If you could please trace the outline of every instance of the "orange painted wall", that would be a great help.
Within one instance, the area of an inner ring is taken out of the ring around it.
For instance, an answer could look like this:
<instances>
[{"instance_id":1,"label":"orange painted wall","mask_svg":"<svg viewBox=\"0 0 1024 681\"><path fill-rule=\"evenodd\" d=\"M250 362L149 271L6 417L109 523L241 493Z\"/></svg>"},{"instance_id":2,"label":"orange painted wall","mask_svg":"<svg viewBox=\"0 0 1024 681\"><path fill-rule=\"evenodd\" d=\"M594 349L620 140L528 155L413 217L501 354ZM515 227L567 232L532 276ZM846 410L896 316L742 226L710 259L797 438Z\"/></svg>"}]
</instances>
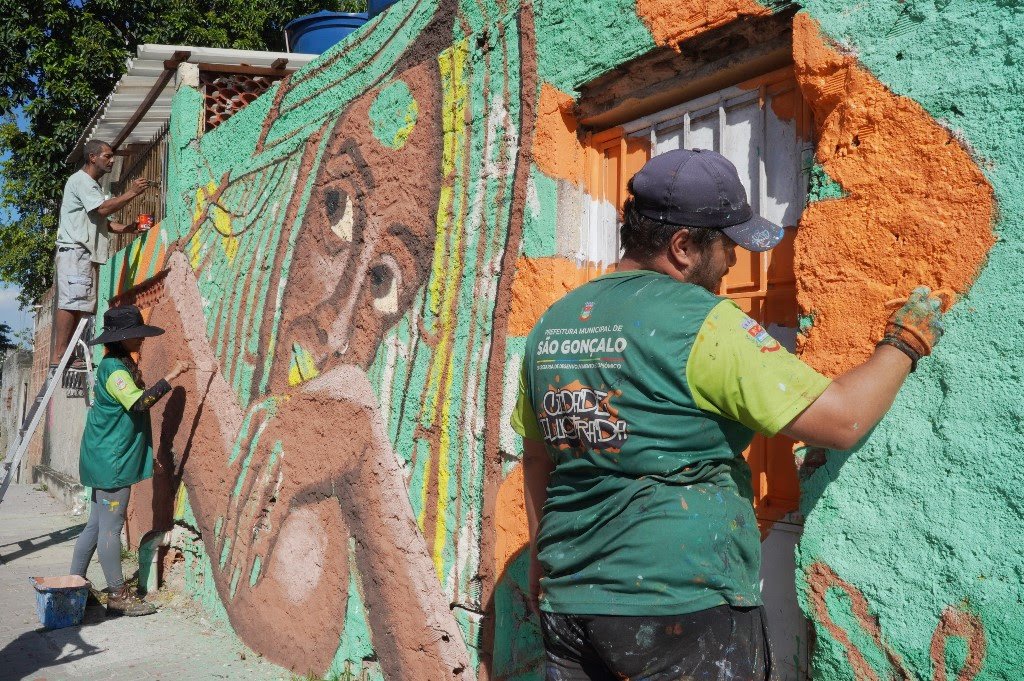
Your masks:
<instances>
[{"instance_id":1,"label":"orange painted wall","mask_svg":"<svg viewBox=\"0 0 1024 681\"><path fill-rule=\"evenodd\" d=\"M699 0L692 2L681 2L677 0L637 0L637 13L650 29L656 44L675 47L682 41L746 16L764 16L770 14L770 10L753 0Z\"/></svg>"},{"instance_id":2,"label":"orange painted wall","mask_svg":"<svg viewBox=\"0 0 1024 681\"><path fill-rule=\"evenodd\" d=\"M509 320L509 334L515 336L526 336L546 309L568 292L586 282L586 270L577 266L574 262L566 258L554 256L549 258L529 258L523 257L518 260L512 290L512 308Z\"/></svg>"},{"instance_id":3,"label":"orange painted wall","mask_svg":"<svg viewBox=\"0 0 1024 681\"><path fill-rule=\"evenodd\" d=\"M797 300L803 314L813 315L813 327L802 347L802 358L824 373L835 375L867 359L880 336L888 313L884 302L905 295L918 284L964 292L973 282L995 240L993 232L994 195L988 182L961 143L913 100L893 94L854 60L825 42L815 21L804 14L797 14L794 25L794 54L797 78L817 122L817 162L849 194L846 198L812 202L802 215L796 243Z\"/></svg>"},{"instance_id":4,"label":"orange painted wall","mask_svg":"<svg viewBox=\"0 0 1024 681\"><path fill-rule=\"evenodd\" d=\"M533 159L539 169L551 178L567 180L578 184L583 179L584 167L584 149L578 137L576 119L573 111L574 101L570 95L547 83L543 83L541 87L533 145Z\"/></svg>"},{"instance_id":5,"label":"orange painted wall","mask_svg":"<svg viewBox=\"0 0 1024 681\"><path fill-rule=\"evenodd\" d=\"M510 564L528 543L529 539L525 506L523 469L520 464L512 470L502 483L498 491L496 502L496 529L495 560L496 574L504 575Z\"/></svg>"}]
</instances>

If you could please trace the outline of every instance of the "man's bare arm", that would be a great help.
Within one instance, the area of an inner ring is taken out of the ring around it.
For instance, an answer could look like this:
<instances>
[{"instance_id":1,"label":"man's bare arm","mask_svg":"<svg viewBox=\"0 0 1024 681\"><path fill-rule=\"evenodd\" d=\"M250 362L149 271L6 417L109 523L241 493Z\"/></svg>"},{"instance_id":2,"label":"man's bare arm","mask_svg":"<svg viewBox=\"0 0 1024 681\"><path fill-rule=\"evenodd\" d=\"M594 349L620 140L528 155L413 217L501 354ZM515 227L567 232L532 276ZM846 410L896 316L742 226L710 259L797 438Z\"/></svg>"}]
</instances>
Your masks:
<instances>
[{"instance_id":1,"label":"man's bare arm","mask_svg":"<svg viewBox=\"0 0 1024 681\"><path fill-rule=\"evenodd\" d=\"M891 346L883 345L864 363L850 370L833 381L824 393L782 431L786 435L809 445L841 450L850 449L874 427L889 409L910 371L911 361L907 355Z\"/></svg>"},{"instance_id":2,"label":"man's bare arm","mask_svg":"<svg viewBox=\"0 0 1024 681\"><path fill-rule=\"evenodd\" d=\"M882 341L868 360L839 377L801 414L781 432L810 445L843 450L852 448L874 427L891 407L898 391L920 358L929 354L943 333L941 300L926 287L919 287L913 291L904 304L891 315Z\"/></svg>"},{"instance_id":3,"label":"man's bare arm","mask_svg":"<svg viewBox=\"0 0 1024 681\"><path fill-rule=\"evenodd\" d=\"M524 454L522 463L524 476L524 492L530 542L530 597L535 609L540 592L539 583L542 572L537 559L537 540L539 525L543 512L543 507L547 499L547 489L551 473L554 469L554 463L543 442L524 438L523 443Z\"/></svg>"},{"instance_id":4,"label":"man's bare arm","mask_svg":"<svg viewBox=\"0 0 1024 681\"><path fill-rule=\"evenodd\" d=\"M108 199L95 208L96 213L103 217L107 217L116 213L133 199L141 195L150 186L150 182L144 178L139 178L131 182L128 190L119 196Z\"/></svg>"}]
</instances>

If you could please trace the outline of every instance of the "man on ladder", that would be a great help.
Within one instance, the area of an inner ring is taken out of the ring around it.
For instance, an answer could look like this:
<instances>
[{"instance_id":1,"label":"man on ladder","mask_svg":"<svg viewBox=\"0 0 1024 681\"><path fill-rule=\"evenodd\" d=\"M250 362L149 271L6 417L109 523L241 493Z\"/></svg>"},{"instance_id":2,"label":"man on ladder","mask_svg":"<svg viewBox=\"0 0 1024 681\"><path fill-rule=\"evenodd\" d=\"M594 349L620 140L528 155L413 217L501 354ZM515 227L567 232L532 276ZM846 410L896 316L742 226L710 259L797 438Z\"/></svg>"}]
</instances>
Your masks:
<instances>
[{"instance_id":1,"label":"man on ladder","mask_svg":"<svg viewBox=\"0 0 1024 681\"><path fill-rule=\"evenodd\" d=\"M91 368L83 351L81 356L73 360L74 346L87 340L89 322L96 309L98 282L98 266L108 261L109 233L135 233L141 231L138 221L124 224L111 221L110 217L152 186L144 177L134 180L127 191L111 199L100 187L99 180L113 169L114 153L107 141L91 140L84 145L84 165L67 180L62 200L56 244L55 281L57 300L54 327L54 335L47 378L23 423L17 437L12 439L0 471L0 502L16 473L29 442L64 372L70 369L67 386L82 390L88 400L89 382L83 378Z\"/></svg>"},{"instance_id":2,"label":"man on ladder","mask_svg":"<svg viewBox=\"0 0 1024 681\"><path fill-rule=\"evenodd\" d=\"M78 323L83 316L95 314L98 284L97 269L108 260L109 233L140 232L138 222L124 224L110 221L110 217L151 186L145 178L134 179L127 192L111 199L100 187L99 180L113 169L114 153L109 143L93 139L84 145L85 164L69 178L65 186L59 217L59 225L56 242L55 279L57 298L53 346L51 351L49 375L53 375ZM84 358L77 358L69 366L70 370L82 371L86 368Z\"/></svg>"}]
</instances>

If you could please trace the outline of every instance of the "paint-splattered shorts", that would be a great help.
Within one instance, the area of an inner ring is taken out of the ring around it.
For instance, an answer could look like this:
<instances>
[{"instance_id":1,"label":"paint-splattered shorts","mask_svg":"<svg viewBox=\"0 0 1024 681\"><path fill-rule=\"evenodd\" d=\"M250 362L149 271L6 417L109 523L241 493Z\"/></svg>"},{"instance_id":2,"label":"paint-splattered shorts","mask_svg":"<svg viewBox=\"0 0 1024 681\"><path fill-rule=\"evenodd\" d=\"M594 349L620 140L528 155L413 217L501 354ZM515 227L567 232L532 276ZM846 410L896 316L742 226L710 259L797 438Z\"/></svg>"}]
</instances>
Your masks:
<instances>
[{"instance_id":1,"label":"paint-splattered shorts","mask_svg":"<svg viewBox=\"0 0 1024 681\"><path fill-rule=\"evenodd\" d=\"M724 605L690 614L669 616L609 616L542 613L542 627L546 657L546 681L705 681L774 681L771 653L763 608L735 608Z\"/></svg>"}]
</instances>

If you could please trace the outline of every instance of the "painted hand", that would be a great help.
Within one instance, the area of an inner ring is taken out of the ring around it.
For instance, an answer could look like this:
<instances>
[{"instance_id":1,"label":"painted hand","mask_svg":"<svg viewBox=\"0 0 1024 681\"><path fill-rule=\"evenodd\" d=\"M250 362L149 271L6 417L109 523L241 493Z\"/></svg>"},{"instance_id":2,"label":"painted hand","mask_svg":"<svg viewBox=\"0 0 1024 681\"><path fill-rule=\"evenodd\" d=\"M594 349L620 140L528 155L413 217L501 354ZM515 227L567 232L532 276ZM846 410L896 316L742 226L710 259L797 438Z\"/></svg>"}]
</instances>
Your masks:
<instances>
[{"instance_id":1,"label":"painted hand","mask_svg":"<svg viewBox=\"0 0 1024 681\"><path fill-rule=\"evenodd\" d=\"M891 345L904 352L911 358L914 369L918 360L922 357L931 354L933 348L945 331L942 321L943 316L941 299L932 293L928 287L921 286L914 289L904 304L890 315L881 344Z\"/></svg>"}]
</instances>

